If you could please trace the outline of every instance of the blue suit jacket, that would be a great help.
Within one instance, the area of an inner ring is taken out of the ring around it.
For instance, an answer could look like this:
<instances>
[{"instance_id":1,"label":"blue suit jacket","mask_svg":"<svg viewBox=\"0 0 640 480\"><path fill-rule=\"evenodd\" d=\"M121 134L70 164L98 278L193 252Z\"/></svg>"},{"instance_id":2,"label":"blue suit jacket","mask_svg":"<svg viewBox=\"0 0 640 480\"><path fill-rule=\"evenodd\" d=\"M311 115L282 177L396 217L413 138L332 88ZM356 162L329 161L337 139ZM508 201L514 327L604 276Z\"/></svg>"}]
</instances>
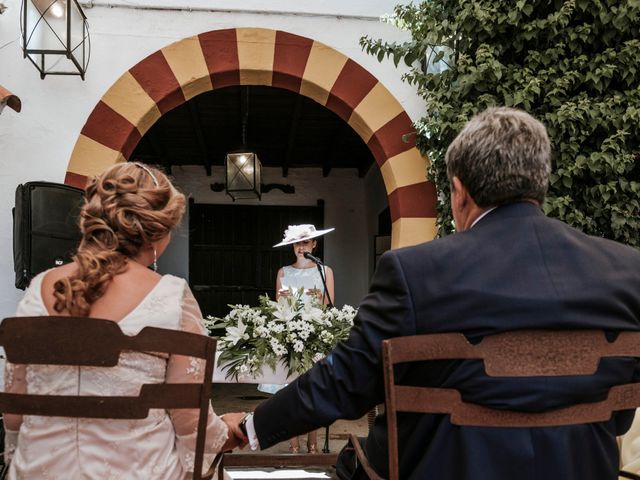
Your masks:
<instances>
[{"instance_id":1,"label":"blue suit jacket","mask_svg":"<svg viewBox=\"0 0 640 480\"><path fill-rule=\"evenodd\" d=\"M440 332L464 332L471 340L497 332L526 328L603 329L613 332L640 329L640 251L604 239L587 236L561 222L545 217L538 207L528 203L516 203L493 210L468 231L420 245L388 252L381 259L368 294L361 304L350 337L310 371L255 409L254 424L262 448L342 418L356 419L384 400L381 341L389 337ZM403 479L468 480L604 480L617 478L618 452L615 437L628 430L633 414L625 411L606 423L538 429L460 427L452 425L446 415L398 415L400 475ZM521 379L487 377L478 361L441 361L407 367L397 372L399 383L457 387L469 401L511 409L537 411L578 402L603 400L610 385L631 382L637 377L637 361L630 359L603 360L595 376ZM366 451L375 469L386 476L387 468L386 419L379 416L366 441Z\"/></svg>"}]
</instances>

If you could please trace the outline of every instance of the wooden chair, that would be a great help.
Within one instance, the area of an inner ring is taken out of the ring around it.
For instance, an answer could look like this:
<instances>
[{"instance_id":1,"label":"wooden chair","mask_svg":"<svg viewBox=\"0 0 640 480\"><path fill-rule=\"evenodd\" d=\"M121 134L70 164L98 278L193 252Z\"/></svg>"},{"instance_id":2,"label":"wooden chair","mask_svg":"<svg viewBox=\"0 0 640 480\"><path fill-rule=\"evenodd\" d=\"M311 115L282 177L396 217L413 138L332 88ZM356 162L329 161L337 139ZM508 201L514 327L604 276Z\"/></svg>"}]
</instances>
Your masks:
<instances>
[{"instance_id":1,"label":"wooden chair","mask_svg":"<svg viewBox=\"0 0 640 480\"><path fill-rule=\"evenodd\" d=\"M150 409L171 409L196 408L200 410L196 442L194 480L212 479L219 455L206 473L202 476L203 457L213 369L215 359L216 339L186 332L150 327L143 328L136 336L125 335L115 321L89 318L56 316L5 318L0 325L0 344L4 347L7 361L17 364L38 364L107 367L117 366L121 351L160 352L201 358L206 360L204 379L202 383L169 384L143 384L139 396L85 396L39 395L0 393L0 412L31 415L115 419L146 419Z\"/></svg>"},{"instance_id":2,"label":"wooden chair","mask_svg":"<svg viewBox=\"0 0 640 480\"><path fill-rule=\"evenodd\" d=\"M634 409L640 405L640 384L617 385L610 389L606 400L593 403L585 403L537 413L502 410L465 402L456 389L396 385L393 368L398 364L435 360L474 359L483 360L487 375L499 377L521 377L575 375L590 375L596 372L600 358L617 356L640 357L640 332L621 332L614 342L608 342L602 330L521 330L486 336L479 344L471 345L463 334L451 333L400 337L384 340L382 347L386 399L385 404L388 430L389 480L399 479L398 448L396 413L401 412L447 414L454 425L496 427L547 427L607 421L615 411ZM382 479L371 467L356 437L351 435L349 440L362 467L372 480Z\"/></svg>"}]
</instances>

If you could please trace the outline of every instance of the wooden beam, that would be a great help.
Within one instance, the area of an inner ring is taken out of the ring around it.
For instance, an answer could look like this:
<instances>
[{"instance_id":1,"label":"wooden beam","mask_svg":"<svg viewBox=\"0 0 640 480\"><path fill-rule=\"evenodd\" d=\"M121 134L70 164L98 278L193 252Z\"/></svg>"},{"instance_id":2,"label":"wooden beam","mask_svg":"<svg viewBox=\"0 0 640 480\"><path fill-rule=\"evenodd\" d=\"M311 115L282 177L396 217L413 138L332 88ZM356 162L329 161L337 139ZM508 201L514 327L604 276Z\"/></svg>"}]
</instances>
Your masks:
<instances>
[{"instance_id":1,"label":"wooden beam","mask_svg":"<svg viewBox=\"0 0 640 480\"><path fill-rule=\"evenodd\" d=\"M246 138L248 125L249 115L249 86L240 86L240 129L241 135L240 144L243 148L247 146L245 143L247 141Z\"/></svg>"},{"instance_id":2,"label":"wooden beam","mask_svg":"<svg viewBox=\"0 0 640 480\"><path fill-rule=\"evenodd\" d=\"M303 96L299 94L296 99L291 118L291 122L289 131L289 135L286 153L282 163L282 176L286 178L288 175L288 169L291 162L297 133L298 125L300 124Z\"/></svg>"},{"instance_id":3,"label":"wooden beam","mask_svg":"<svg viewBox=\"0 0 640 480\"><path fill-rule=\"evenodd\" d=\"M211 158L212 157L206 142L202 129L197 101L197 97L196 97L187 102L189 110L192 126L196 136L203 160L204 165L207 176L211 176L212 163Z\"/></svg>"},{"instance_id":4,"label":"wooden beam","mask_svg":"<svg viewBox=\"0 0 640 480\"><path fill-rule=\"evenodd\" d=\"M147 139L155 157L158 159L158 163L162 165L164 169L167 174L171 175L171 169L172 165L170 160L165 154L165 149L157 133L155 133L159 130L151 128L145 136Z\"/></svg>"},{"instance_id":5,"label":"wooden beam","mask_svg":"<svg viewBox=\"0 0 640 480\"><path fill-rule=\"evenodd\" d=\"M363 178L367 173L370 169L373 163L372 161L363 161L365 160L361 161L357 168L358 170L358 176L359 178Z\"/></svg>"},{"instance_id":6,"label":"wooden beam","mask_svg":"<svg viewBox=\"0 0 640 480\"><path fill-rule=\"evenodd\" d=\"M323 177L328 177L333 165L332 159L343 152L347 136L345 133L344 127L341 122L337 122L331 136L333 148L331 149L329 154L324 155L322 163L322 171Z\"/></svg>"}]
</instances>

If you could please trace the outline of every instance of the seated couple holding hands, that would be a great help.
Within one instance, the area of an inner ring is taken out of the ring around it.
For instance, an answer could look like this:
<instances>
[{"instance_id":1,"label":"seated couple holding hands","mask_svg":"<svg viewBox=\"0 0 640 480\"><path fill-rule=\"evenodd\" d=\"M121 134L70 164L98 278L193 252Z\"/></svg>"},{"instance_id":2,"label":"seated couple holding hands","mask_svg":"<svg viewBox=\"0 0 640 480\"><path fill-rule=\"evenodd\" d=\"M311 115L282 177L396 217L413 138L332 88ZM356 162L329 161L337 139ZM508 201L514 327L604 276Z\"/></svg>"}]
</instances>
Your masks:
<instances>
[{"instance_id":1,"label":"seated couple holding hands","mask_svg":"<svg viewBox=\"0 0 640 480\"><path fill-rule=\"evenodd\" d=\"M544 126L525 112L507 108L493 108L474 116L450 146L446 156L456 234L416 246L389 251L381 257L368 293L360 305L350 337L306 373L259 405L253 413L232 413L219 417L210 411L205 450L208 454L250 444L252 449L265 448L342 419L358 419L384 400L381 348L383 339L428 333L461 332L477 337L517 329L567 329L640 330L640 251L600 238L590 237L557 220L547 218L541 210L551 171L551 146ZM17 316L66 315L106 318L117 322L125 333L134 335L147 325L205 334L200 311L185 280L169 275L161 276L148 268L164 250L184 211L185 199L159 170L137 163L117 164L89 182L81 215L82 241L73 263L36 275L19 306ZM563 427L493 428L454 426L445 415L402 414L398 416L399 466L401 479L474 480L616 480L620 461L616 439L631 427L634 412L625 411L604 422ZM13 445L10 478L131 478L130 464L144 458L145 479L182 479L191 469L197 410L154 411L147 419L132 421L67 419L4 415L8 445ZM149 381L190 382L203 377L194 359L123 355L112 376L106 378L96 369L66 371L64 367L6 365L7 391L45 393L80 384L87 390L137 393L136 386ZM396 372L407 384L457 387L469 401L533 412L545 407L545 387L488 378L475 362L444 361L429 365L418 364ZM613 358L581 385L581 402L597 401L604 387L636 380L639 362ZM373 469L385 477L388 469L386 421L379 416L362 444ZM366 478L345 452L340 455L338 472L341 478ZM572 382L554 384L554 396L570 405L576 401Z\"/></svg>"}]
</instances>

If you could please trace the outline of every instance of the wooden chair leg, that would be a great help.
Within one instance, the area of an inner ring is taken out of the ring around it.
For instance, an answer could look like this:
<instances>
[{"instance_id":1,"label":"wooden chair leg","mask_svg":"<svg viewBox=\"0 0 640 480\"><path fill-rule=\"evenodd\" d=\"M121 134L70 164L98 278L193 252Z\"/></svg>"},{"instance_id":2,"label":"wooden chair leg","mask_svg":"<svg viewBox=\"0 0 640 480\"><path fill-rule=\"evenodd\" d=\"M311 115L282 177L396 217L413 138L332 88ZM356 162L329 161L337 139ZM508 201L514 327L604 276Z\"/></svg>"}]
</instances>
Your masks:
<instances>
[{"instance_id":1,"label":"wooden chair leg","mask_svg":"<svg viewBox=\"0 0 640 480\"><path fill-rule=\"evenodd\" d=\"M356 457L357 461L362 467L369 479L374 480L383 480L373 469L370 464L363 449L357 436L350 433L348 443L353 447Z\"/></svg>"},{"instance_id":2,"label":"wooden chair leg","mask_svg":"<svg viewBox=\"0 0 640 480\"><path fill-rule=\"evenodd\" d=\"M218 480L224 480L224 454L220 452L221 457L218 463Z\"/></svg>"},{"instance_id":3,"label":"wooden chair leg","mask_svg":"<svg viewBox=\"0 0 640 480\"><path fill-rule=\"evenodd\" d=\"M223 480L224 477L223 472L223 468L224 452L219 452L214 459L214 460L205 474L203 474L201 478L204 480L212 480L216 472L216 468L218 468L218 474L217 476L218 480ZM195 478L195 471L194 476Z\"/></svg>"}]
</instances>

